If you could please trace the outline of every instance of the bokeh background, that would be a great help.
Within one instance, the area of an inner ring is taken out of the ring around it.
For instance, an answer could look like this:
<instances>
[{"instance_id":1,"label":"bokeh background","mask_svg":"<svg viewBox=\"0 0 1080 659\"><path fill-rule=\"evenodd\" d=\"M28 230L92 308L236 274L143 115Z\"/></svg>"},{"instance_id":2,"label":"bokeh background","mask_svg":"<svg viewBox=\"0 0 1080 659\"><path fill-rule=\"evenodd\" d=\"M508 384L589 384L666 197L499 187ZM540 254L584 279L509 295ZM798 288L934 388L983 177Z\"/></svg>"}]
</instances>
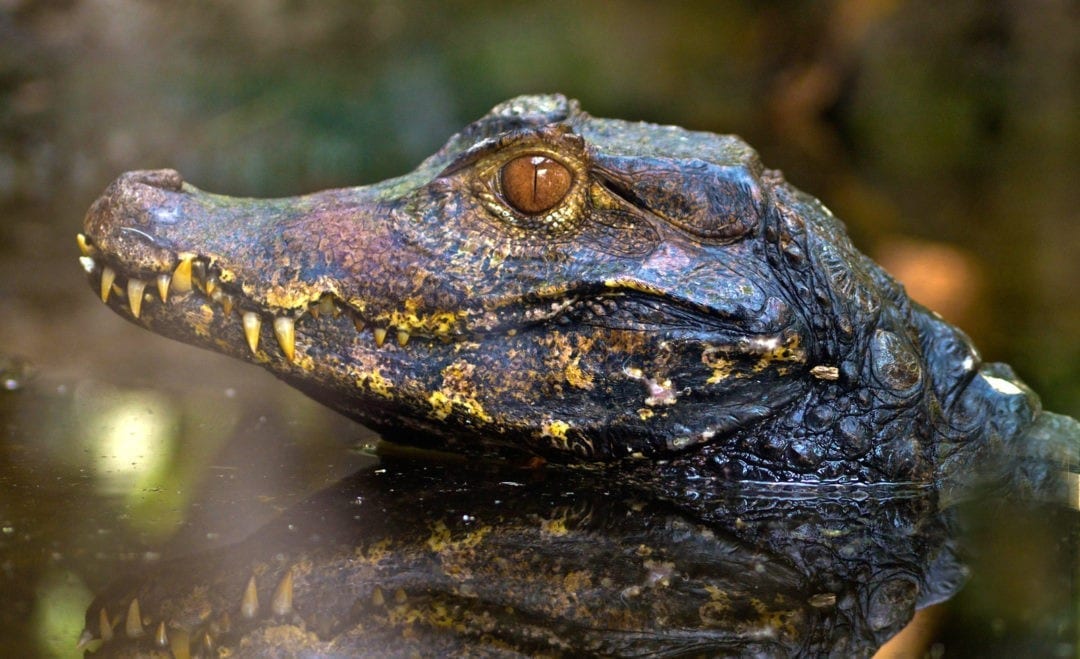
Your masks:
<instances>
[{"instance_id":1,"label":"bokeh background","mask_svg":"<svg viewBox=\"0 0 1080 659\"><path fill-rule=\"evenodd\" d=\"M220 481L246 480L251 497L268 512L354 466L339 444L370 441L370 435L291 392L261 371L143 333L105 309L87 287L74 242L85 208L124 170L173 167L198 188L235 195L280 196L373 181L408 171L458 129L500 101L520 93L562 91L596 114L740 134L793 183L825 201L847 224L855 242L904 282L912 295L967 330L988 360L1007 361L1042 395L1047 408L1080 416L1080 19L1069 0L875 0L658 2L250 0L154 3L137 0L0 0L0 375L0 416L7 439L0 458L0 576L14 604L0 613L5 638L30 652L60 653L87 597L117 569L187 546L182 535ZM222 541L252 527L245 508L208 541ZM269 448L252 453L230 448L238 433Z\"/></svg>"}]
</instances>

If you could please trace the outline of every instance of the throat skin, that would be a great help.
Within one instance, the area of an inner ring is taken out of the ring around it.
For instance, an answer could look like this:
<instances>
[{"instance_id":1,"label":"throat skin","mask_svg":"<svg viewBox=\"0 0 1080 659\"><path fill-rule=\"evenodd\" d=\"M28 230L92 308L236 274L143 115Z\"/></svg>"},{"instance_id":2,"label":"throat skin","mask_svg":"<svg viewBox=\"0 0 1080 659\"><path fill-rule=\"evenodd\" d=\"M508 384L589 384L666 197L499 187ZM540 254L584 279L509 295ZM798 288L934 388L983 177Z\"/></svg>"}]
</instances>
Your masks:
<instances>
[{"instance_id":1,"label":"throat skin","mask_svg":"<svg viewBox=\"0 0 1080 659\"><path fill-rule=\"evenodd\" d=\"M591 116L562 95L511 98L455 135L411 173L379 183L279 199L239 199L203 192L171 169L122 174L90 208L78 238L82 262L95 293L122 317L154 332L260 365L295 388L396 441L471 454L528 454L562 462L655 464L680 476L724 480L929 483L964 469L964 458L1016 444L1041 415L1037 398L1007 367L984 364L965 335L907 298L901 286L853 246L840 223L822 203L791 186L738 137Z\"/></svg>"}]
</instances>

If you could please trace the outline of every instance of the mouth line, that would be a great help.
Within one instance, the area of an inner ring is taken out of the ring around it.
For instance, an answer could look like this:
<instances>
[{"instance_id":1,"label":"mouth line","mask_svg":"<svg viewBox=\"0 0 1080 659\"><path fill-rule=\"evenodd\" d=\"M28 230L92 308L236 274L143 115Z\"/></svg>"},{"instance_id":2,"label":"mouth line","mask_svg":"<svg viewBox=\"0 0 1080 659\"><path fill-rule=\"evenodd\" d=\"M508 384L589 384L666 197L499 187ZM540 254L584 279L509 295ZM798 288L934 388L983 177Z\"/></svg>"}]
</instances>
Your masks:
<instances>
[{"instance_id":1,"label":"mouth line","mask_svg":"<svg viewBox=\"0 0 1080 659\"><path fill-rule=\"evenodd\" d=\"M314 295L311 302L297 308L276 310L245 295L238 284L221 281L221 274L208 257L191 252L174 253L172 257L175 265L162 271L134 272L97 248L92 239L81 233L76 236L80 252L80 263L88 276L95 278L102 302L108 304L110 300L123 299L127 303L109 305L118 310L123 308L136 320L141 318L144 304L153 303L167 305L195 294L199 300L206 301L229 317L235 312L241 322L248 348L257 358L263 321L270 322L282 354L292 363L296 355L296 326L303 318L348 317L359 334L369 336L377 349L396 344L402 348L415 339L448 343L482 337L463 328L460 322L454 322L453 314L443 314L430 318L402 311L386 314L386 319L372 320L330 290Z\"/></svg>"}]
</instances>

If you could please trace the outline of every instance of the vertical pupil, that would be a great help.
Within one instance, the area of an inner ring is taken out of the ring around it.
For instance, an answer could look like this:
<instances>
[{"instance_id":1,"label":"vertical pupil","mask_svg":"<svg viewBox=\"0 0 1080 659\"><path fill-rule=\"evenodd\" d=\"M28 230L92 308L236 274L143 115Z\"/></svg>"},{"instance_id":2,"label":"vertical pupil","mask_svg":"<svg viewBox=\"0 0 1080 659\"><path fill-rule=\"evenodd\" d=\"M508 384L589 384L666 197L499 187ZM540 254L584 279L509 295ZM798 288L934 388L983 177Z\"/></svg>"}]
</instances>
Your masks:
<instances>
[{"instance_id":1,"label":"vertical pupil","mask_svg":"<svg viewBox=\"0 0 1080 659\"><path fill-rule=\"evenodd\" d=\"M509 204L522 213L535 214L544 212L552 208L561 201L569 190L572 180L569 169L554 159L540 155L531 155L515 158L502 167L500 179L503 196Z\"/></svg>"}]
</instances>

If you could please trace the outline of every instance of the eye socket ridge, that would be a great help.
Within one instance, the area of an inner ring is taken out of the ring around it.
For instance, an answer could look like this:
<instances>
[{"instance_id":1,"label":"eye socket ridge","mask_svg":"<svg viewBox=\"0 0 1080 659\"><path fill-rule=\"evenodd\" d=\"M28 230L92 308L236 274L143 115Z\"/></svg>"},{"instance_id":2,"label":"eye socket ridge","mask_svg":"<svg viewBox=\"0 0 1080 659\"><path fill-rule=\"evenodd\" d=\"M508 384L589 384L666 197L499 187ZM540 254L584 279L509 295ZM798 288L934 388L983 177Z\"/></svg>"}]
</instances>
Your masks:
<instances>
[{"instance_id":1,"label":"eye socket ridge","mask_svg":"<svg viewBox=\"0 0 1080 659\"><path fill-rule=\"evenodd\" d=\"M543 153L523 153L506 162L499 170L496 183L501 197L516 211L528 216L535 216L552 210L566 198L574 183L574 174L569 167L551 156Z\"/></svg>"}]
</instances>

